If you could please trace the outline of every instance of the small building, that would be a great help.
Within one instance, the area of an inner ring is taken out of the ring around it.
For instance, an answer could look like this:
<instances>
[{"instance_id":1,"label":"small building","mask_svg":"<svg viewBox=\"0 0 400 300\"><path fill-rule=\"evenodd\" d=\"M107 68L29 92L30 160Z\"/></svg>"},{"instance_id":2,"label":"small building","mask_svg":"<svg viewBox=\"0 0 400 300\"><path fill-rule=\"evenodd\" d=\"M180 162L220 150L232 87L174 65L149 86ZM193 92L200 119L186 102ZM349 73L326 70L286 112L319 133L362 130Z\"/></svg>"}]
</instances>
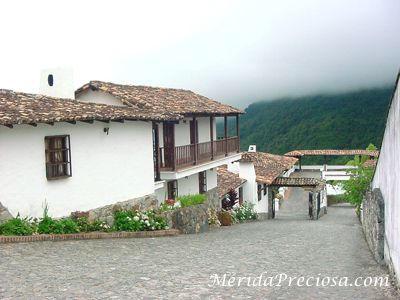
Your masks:
<instances>
[{"instance_id":1,"label":"small building","mask_svg":"<svg viewBox=\"0 0 400 300\"><path fill-rule=\"evenodd\" d=\"M246 179L246 181L243 185L243 196L244 200L254 204L256 212L262 217L267 218L271 218L273 215L273 204L272 202L274 197L272 187L273 181L278 177L285 176L293 170L293 166L297 162L296 158L283 156L262 152L256 152L255 146L251 146L251 151L242 153L242 157L238 162L228 165L228 170L239 175L240 178Z\"/></svg>"}]
</instances>

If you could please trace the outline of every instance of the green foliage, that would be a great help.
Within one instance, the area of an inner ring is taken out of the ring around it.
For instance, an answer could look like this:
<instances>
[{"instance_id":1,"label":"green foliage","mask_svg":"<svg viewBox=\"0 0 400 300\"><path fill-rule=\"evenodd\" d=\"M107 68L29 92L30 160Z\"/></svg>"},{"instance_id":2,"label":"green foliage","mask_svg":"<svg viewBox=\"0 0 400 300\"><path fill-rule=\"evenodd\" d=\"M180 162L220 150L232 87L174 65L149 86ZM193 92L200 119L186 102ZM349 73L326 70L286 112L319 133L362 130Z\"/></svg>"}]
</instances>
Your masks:
<instances>
[{"instance_id":1,"label":"green foliage","mask_svg":"<svg viewBox=\"0 0 400 300\"><path fill-rule=\"evenodd\" d=\"M166 219L158 215L152 210L142 212L138 211L128 210L122 210L114 212L114 219L113 230L120 231L143 231L168 229L168 225Z\"/></svg>"},{"instance_id":2,"label":"green foliage","mask_svg":"<svg viewBox=\"0 0 400 300\"><path fill-rule=\"evenodd\" d=\"M365 149L370 142L380 146L383 135L388 104L392 93L392 87L388 87L340 94L312 96L297 98L286 98L273 101L253 103L246 108L246 114L242 115L240 123L241 141L241 149L246 150L250 144L256 144L259 151L265 151L280 154L296 149L326 149L330 148L343 149ZM311 157L303 159L303 164L323 163L323 157ZM341 164L345 163L352 157L332 157L326 162ZM223 123L219 122L218 127L219 136L223 131ZM229 127L235 126L233 123L229 123Z\"/></svg>"},{"instance_id":3,"label":"green foliage","mask_svg":"<svg viewBox=\"0 0 400 300\"><path fill-rule=\"evenodd\" d=\"M243 205L236 207L235 206L231 212L232 217L235 223L244 221L245 220L254 220L257 218L257 214L254 209L254 204L249 203L244 201Z\"/></svg>"},{"instance_id":4,"label":"green foliage","mask_svg":"<svg viewBox=\"0 0 400 300\"><path fill-rule=\"evenodd\" d=\"M159 212L163 212L175 210L177 208L173 205L168 205L168 204L164 202L160 205L159 210Z\"/></svg>"},{"instance_id":5,"label":"green foliage","mask_svg":"<svg viewBox=\"0 0 400 300\"><path fill-rule=\"evenodd\" d=\"M20 218L19 214L17 217L11 219L2 224L0 224L0 235L16 235L21 236L32 235L34 231L29 218Z\"/></svg>"},{"instance_id":6,"label":"green foliage","mask_svg":"<svg viewBox=\"0 0 400 300\"><path fill-rule=\"evenodd\" d=\"M363 200L366 193L370 188L370 186L373 176L373 168L365 167L364 164L368 157L362 156L355 156L353 160L349 161L348 164L357 167L346 172L350 175L350 180L341 182L342 187L345 190L344 199L353 204L356 208L357 215L361 214L360 213L361 205ZM369 144L366 150L376 150L376 148L373 144Z\"/></svg>"},{"instance_id":7,"label":"green foliage","mask_svg":"<svg viewBox=\"0 0 400 300\"><path fill-rule=\"evenodd\" d=\"M180 196L176 199L180 202L182 208L189 206L198 204L202 204L205 202L206 198L207 197L203 194L197 194L195 195L190 195Z\"/></svg>"}]
</instances>

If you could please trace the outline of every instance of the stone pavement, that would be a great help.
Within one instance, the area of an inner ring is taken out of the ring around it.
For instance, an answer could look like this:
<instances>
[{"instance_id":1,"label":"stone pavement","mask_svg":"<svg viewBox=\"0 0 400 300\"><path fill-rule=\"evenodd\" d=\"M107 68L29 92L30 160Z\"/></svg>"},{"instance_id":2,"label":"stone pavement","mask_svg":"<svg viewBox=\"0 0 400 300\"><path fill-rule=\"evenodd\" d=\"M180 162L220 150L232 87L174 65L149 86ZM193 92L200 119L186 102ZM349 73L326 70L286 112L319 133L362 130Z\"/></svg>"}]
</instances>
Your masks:
<instances>
[{"instance_id":1,"label":"stone pavement","mask_svg":"<svg viewBox=\"0 0 400 300\"><path fill-rule=\"evenodd\" d=\"M301 207L301 202L291 202L302 197L302 189L293 189L288 201L277 215L277 219L249 223L213 230L204 234L148 239L91 240L87 241L45 242L0 245L0 299L225 299L229 298L242 299L399 299L393 287L289 287L283 283L281 287L249 287L244 284L232 287L212 285L211 275L216 273L221 277L225 272L236 277L245 276L257 277L263 272L267 272L264 278L284 273L290 276L346 276L350 277L387 275L387 269L377 265L369 251L353 209L344 207L330 207L327 214L317 221L308 221L306 205L302 210L291 209L289 202Z\"/></svg>"}]
</instances>

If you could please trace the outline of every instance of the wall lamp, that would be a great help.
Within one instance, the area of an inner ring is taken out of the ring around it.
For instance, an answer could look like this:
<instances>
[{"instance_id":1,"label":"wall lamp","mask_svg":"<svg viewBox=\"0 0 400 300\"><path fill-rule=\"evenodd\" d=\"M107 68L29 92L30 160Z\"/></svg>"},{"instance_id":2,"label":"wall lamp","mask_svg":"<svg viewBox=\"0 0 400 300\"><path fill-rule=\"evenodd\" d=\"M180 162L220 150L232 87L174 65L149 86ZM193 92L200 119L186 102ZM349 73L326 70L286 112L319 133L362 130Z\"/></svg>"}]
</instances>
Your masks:
<instances>
[{"instance_id":1,"label":"wall lamp","mask_svg":"<svg viewBox=\"0 0 400 300\"><path fill-rule=\"evenodd\" d=\"M105 134L106 133L108 136L109 132L109 127L105 127L103 130Z\"/></svg>"}]
</instances>

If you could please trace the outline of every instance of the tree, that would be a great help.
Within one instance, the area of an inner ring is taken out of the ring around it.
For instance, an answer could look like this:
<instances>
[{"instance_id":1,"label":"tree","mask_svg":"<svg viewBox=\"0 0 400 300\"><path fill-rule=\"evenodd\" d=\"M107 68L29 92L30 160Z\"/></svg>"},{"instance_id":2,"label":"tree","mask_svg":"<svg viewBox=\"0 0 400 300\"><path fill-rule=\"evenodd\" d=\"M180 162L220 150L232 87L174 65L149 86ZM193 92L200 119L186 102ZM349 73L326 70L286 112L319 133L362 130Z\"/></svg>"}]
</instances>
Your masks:
<instances>
[{"instance_id":1,"label":"tree","mask_svg":"<svg viewBox=\"0 0 400 300\"><path fill-rule=\"evenodd\" d=\"M368 161L368 156L355 156L354 159L348 162L347 165L356 167L351 169L346 173L350 176L350 180L342 182L342 186L345 191L344 196L347 201L353 204L356 208L356 212L358 216L360 215L361 205L367 191L369 190L373 175L373 168L367 167L364 164L367 159ZM367 148L367 150L376 150L376 148L372 143Z\"/></svg>"}]
</instances>

